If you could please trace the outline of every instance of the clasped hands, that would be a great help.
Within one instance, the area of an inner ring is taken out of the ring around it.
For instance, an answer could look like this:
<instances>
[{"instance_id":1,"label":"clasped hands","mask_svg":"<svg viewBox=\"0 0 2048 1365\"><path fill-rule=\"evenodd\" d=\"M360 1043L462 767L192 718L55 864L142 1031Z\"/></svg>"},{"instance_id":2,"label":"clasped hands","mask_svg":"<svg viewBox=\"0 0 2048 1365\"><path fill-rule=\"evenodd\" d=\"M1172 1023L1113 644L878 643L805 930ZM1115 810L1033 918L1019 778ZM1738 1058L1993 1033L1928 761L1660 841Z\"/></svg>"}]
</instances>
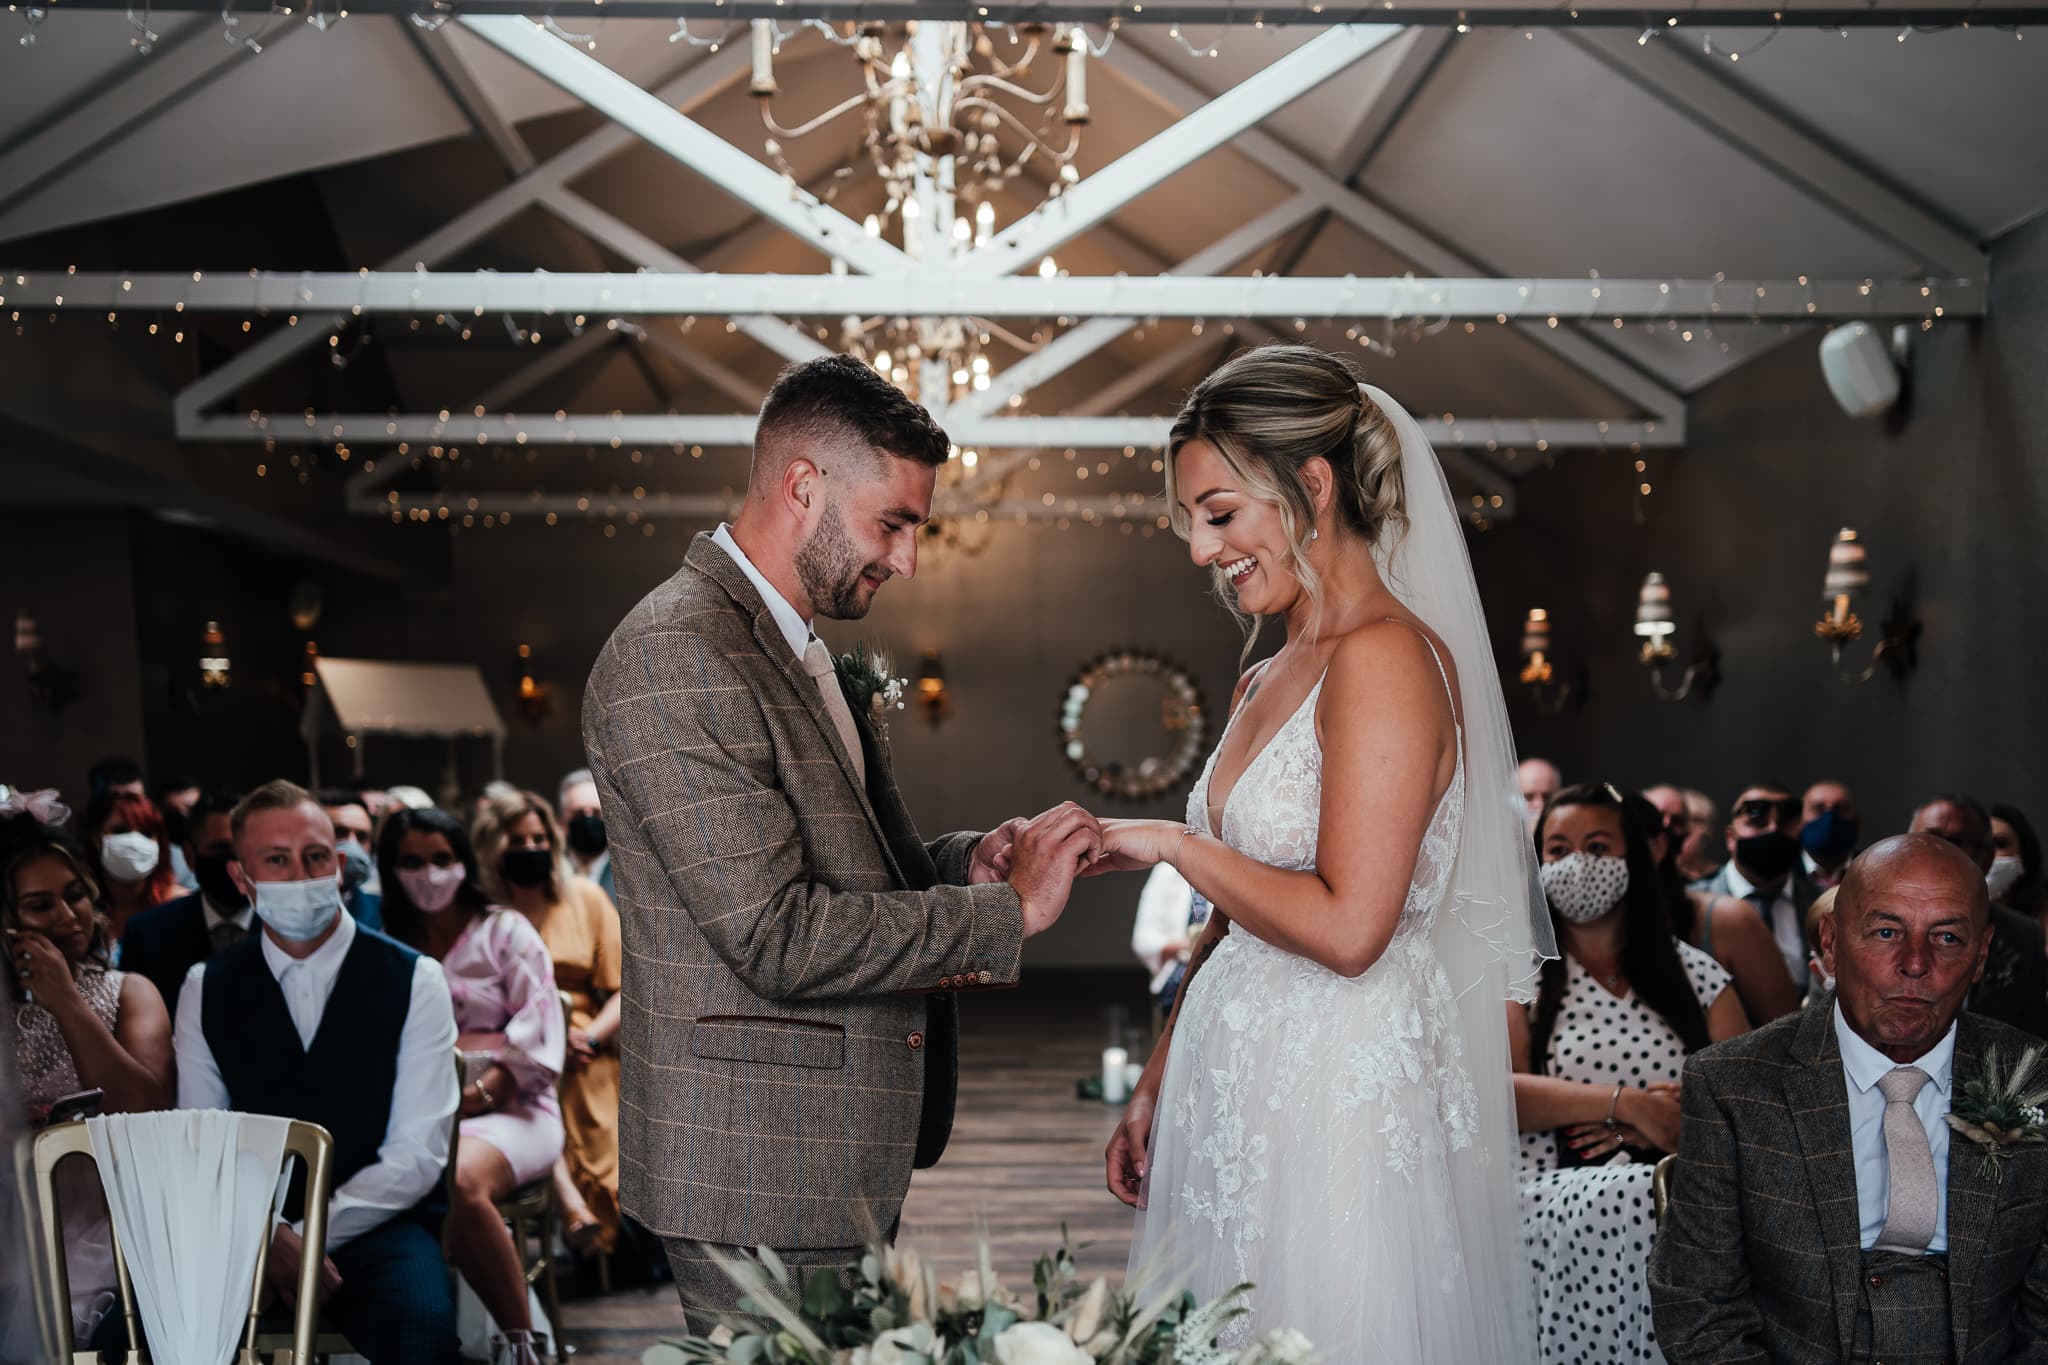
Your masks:
<instances>
[{"instance_id":1,"label":"clasped hands","mask_svg":"<svg viewBox=\"0 0 2048 1365\"><path fill-rule=\"evenodd\" d=\"M1025 936L1030 936L1050 927L1063 911L1075 878L1147 868L1168 857L1185 832L1181 825L1158 820L1100 820L1074 802L1064 802L1034 817L1015 817L983 836L976 846L969 868L969 885L1007 881L1018 893L1023 904Z\"/></svg>"}]
</instances>

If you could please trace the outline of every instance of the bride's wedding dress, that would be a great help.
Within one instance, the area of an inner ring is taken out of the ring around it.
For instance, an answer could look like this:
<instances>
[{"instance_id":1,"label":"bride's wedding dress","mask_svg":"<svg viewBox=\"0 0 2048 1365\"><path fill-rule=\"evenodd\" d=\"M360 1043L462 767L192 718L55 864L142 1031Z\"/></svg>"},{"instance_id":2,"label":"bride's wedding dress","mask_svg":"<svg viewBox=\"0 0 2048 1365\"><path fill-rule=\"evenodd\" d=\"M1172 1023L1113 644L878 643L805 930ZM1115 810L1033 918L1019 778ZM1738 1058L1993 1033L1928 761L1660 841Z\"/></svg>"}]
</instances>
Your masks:
<instances>
[{"instance_id":1,"label":"bride's wedding dress","mask_svg":"<svg viewBox=\"0 0 2048 1365\"><path fill-rule=\"evenodd\" d=\"M1327 1360L1486 1365L1524 1355L1511 1322L1512 1286L1494 1281L1504 1248L1474 1243L1513 1235L1512 1152L1491 1151L1483 1138L1473 1074L1460 1041L1459 1002L1431 938L1457 862L1466 822L1465 734L1461 725L1457 768L1428 825L1394 936L1384 955L1359 977L1347 978L1233 927L1186 989L1153 1119L1146 1211L1138 1216L1130 1275L1185 1285L1202 1301L1249 1280L1249 1315L1231 1324L1223 1344L1240 1345L1274 1327L1302 1330ZM1322 759L1314 721L1320 681L1231 788L1214 833L1244 855L1280 868L1309 871L1316 867ZM1213 753L1189 800L1189 822L1208 829ZM1500 1000L1486 997L1462 1004L1501 1013Z\"/></svg>"}]
</instances>

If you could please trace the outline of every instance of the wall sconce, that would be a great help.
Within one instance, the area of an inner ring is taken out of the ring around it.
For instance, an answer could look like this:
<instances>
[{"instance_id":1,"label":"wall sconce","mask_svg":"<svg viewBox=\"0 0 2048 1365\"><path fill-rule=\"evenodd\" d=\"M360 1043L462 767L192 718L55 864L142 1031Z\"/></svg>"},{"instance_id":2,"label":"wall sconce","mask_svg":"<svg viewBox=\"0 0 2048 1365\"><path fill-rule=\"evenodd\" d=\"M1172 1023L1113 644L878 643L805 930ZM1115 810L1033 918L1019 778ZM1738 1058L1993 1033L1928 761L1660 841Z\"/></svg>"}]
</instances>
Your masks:
<instances>
[{"instance_id":1,"label":"wall sconce","mask_svg":"<svg viewBox=\"0 0 2048 1365\"><path fill-rule=\"evenodd\" d=\"M1546 608L1531 608L1525 621L1521 650L1524 662L1519 681L1529 688L1532 702L1540 714L1559 714L1574 691L1571 681L1557 681L1550 631L1550 620Z\"/></svg>"},{"instance_id":2,"label":"wall sconce","mask_svg":"<svg viewBox=\"0 0 2048 1365\"><path fill-rule=\"evenodd\" d=\"M43 645L37 623L26 608L19 610L15 627L15 652L22 661L33 703L55 713L77 697L77 676L75 671L61 666L52 659Z\"/></svg>"},{"instance_id":3,"label":"wall sconce","mask_svg":"<svg viewBox=\"0 0 2048 1365\"><path fill-rule=\"evenodd\" d=\"M1854 529L1843 527L1830 548L1823 590L1826 613L1814 626L1815 636L1831 645L1831 663L1839 679L1856 686L1871 681L1880 662L1886 663L1896 677L1902 678L1914 664L1915 644L1920 629L1903 601L1896 601L1891 615L1881 626L1882 634L1868 665L1858 672L1846 671L1842 664L1845 646L1861 637L1864 627L1852 607L1869 586L1866 548Z\"/></svg>"},{"instance_id":4,"label":"wall sconce","mask_svg":"<svg viewBox=\"0 0 2048 1365\"><path fill-rule=\"evenodd\" d=\"M231 684L231 662L226 649L224 635L217 621L208 620L202 633L201 652L198 661L201 685L206 689L227 689Z\"/></svg>"},{"instance_id":5,"label":"wall sconce","mask_svg":"<svg viewBox=\"0 0 2048 1365\"><path fill-rule=\"evenodd\" d=\"M552 710L552 689L536 680L533 675L531 661L532 653L530 645L521 643L517 648L517 661L516 669L518 700L521 711L531 724L539 725Z\"/></svg>"},{"instance_id":6,"label":"wall sconce","mask_svg":"<svg viewBox=\"0 0 2048 1365\"><path fill-rule=\"evenodd\" d=\"M937 648L923 651L917 686L918 700L928 722L935 726L950 712L951 707L941 655Z\"/></svg>"},{"instance_id":7,"label":"wall sconce","mask_svg":"<svg viewBox=\"0 0 2048 1365\"><path fill-rule=\"evenodd\" d=\"M1670 687L1663 681L1662 668L1676 659L1677 652L1670 639L1675 632L1669 585L1661 573L1649 572L1640 588L1634 631L1642 640L1638 661L1648 669L1654 693L1660 700L1679 701L1690 695L1697 683L1703 696L1718 682L1717 655L1705 641L1703 633L1696 632L1697 642L1694 659L1689 662L1677 687Z\"/></svg>"}]
</instances>

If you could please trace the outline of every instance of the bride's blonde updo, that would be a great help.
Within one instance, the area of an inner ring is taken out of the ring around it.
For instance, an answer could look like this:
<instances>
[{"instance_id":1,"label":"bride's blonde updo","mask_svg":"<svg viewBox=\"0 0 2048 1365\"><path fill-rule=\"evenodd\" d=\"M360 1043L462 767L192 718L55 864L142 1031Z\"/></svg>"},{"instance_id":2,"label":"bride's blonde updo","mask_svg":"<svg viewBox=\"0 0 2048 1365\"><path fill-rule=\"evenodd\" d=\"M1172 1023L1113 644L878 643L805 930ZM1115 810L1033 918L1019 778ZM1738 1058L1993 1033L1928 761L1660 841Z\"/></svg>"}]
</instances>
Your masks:
<instances>
[{"instance_id":1,"label":"bride's blonde updo","mask_svg":"<svg viewBox=\"0 0 2048 1365\"><path fill-rule=\"evenodd\" d=\"M1190 536L1190 518L1178 499L1174 458L1190 440L1210 443L1251 496L1278 508L1288 544L1289 568L1312 598L1319 598L1317 576L1305 557L1315 525L1315 503L1302 469L1313 458L1326 459L1335 477L1335 499L1340 525L1374 545L1401 534L1406 522L1399 436L1386 414L1362 392L1360 376L1347 360L1305 345L1271 345L1240 354L1203 379L1189 394L1171 429L1166 466L1166 495L1171 526L1184 540Z\"/></svg>"}]
</instances>

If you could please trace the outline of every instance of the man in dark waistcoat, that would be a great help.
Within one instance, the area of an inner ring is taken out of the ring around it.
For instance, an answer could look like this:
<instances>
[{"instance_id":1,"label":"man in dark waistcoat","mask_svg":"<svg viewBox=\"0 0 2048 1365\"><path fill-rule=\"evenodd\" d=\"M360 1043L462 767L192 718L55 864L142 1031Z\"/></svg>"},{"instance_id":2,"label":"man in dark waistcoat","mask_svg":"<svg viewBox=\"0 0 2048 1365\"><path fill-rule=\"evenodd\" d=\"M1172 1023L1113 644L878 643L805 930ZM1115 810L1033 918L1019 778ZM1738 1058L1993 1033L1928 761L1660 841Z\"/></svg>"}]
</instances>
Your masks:
<instances>
[{"instance_id":1,"label":"man in dark waistcoat","mask_svg":"<svg viewBox=\"0 0 2048 1365\"><path fill-rule=\"evenodd\" d=\"M1790 1365L2048 1362L2048 1148L2024 1141L1988 1148L1948 1120L1982 1120L1972 1089L1993 1074L2002 1084L2033 1039L2002 1023L1960 1011L1983 967L1992 936L1984 877L1963 853L1933 835L1909 834L1878 843L1852 863L1820 932L1822 962L1836 977L1836 995L1796 1015L1694 1054L1684 1070L1682 1135L1649 1276L1659 1346L1671 1365L1772 1361ZM2021 1136L2044 1131L2036 1110L2017 1118Z\"/></svg>"},{"instance_id":2,"label":"man in dark waistcoat","mask_svg":"<svg viewBox=\"0 0 2048 1365\"><path fill-rule=\"evenodd\" d=\"M255 790L231 815L238 881L250 897L261 930L190 970L180 997L175 1031L180 1107L230 1109L317 1122L333 1135L335 1147L328 1220L323 1312L373 1365L438 1365L456 1359L455 1311L432 1212L445 1170L458 1094L452 1060L457 1034L448 987L437 963L357 923L342 911L333 825L307 792L280 780ZM268 1280L288 1302L301 1259L302 1179L295 1179L266 1264Z\"/></svg>"}]
</instances>

